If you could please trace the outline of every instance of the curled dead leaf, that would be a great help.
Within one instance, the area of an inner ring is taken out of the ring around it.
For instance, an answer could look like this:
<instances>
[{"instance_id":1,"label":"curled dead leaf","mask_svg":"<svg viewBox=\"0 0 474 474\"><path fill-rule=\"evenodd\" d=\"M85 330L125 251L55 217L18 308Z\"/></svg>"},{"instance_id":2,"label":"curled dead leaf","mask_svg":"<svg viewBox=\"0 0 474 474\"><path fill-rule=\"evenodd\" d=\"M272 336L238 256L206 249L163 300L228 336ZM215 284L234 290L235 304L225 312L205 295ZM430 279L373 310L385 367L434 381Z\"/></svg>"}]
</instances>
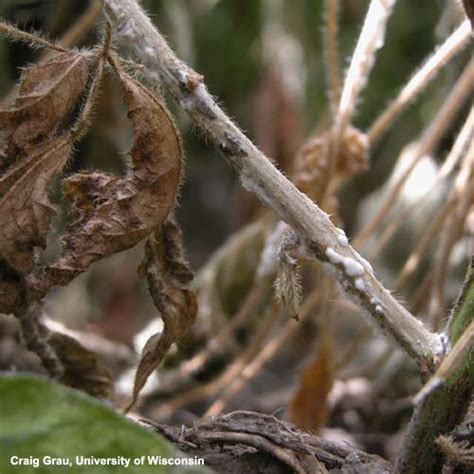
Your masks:
<instances>
[{"instance_id":1,"label":"curled dead leaf","mask_svg":"<svg viewBox=\"0 0 474 474\"><path fill-rule=\"evenodd\" d=\"M134 138L130 154L132 161L132 166L123 178L100 172L91 172L75 174L64 181L65 196L72 201L72 222L66 235L62 239L63 247L60 260L46 269L45 277L52 284L66 284L78 274L87 269L90 264L101 258L132 247L148 235L165 220L175 203L181 172L181 162L182 150L179 136L171 117L159 100L139 83L125 73L120 72L125 103L130 118L133 124Z\"/></svg>"},{"instance_id":2,"label":"curled dead leaf","mask_svg":"<svg viewBox=\"0 0 474 474\"><path fill-rule=\"evenodd\" d=\"M10 167L0 178L0 220L3 224L1 232L0 247L0 257L13 269L22 275L32 270L34 263L34 247L44 247L51 218L55 211L52 207L48 197L48 187L51 177L62 170L70 155L72 144L70 135L65 135L38 146L24 159L14 166Z\"/></svg>"},{"instance_id":3,"label":"curled dead leaf","mask_svg":"<svg viewBox=\"0 0 474 474\"><path fill-rule=\"evenodd\" d=\"M189 288L193 275L184 257L182 246L181 232L174 220L169 219L147 240L145 258L140 270L147 278L150 292L154 302L164 322L164 329L162 333L153 335L146 343L136 373L132 399L126 410L131 409L136 402L140 391L153 371L159 366L172 344L180 340L194 323L197 312L197 300L195 295Z\"/></svg>"},{"instance_id":4,"label":"curled dead leaf","mask_svg":"<svg viewBox=\"0 0 474 474\"><path fill-rule=\"evenodd\" d=\"M44 247L51 219L55 212L48 198L48 186L52 176L62 171L71 152L73 139L70 132L56 138L55 134L59 124L65 120L67 114L74 106L86 87L89 75L88 61L97 56L88 52L68 52L58 54L24 70L15 93L11 95L10 106L5 110L0 110L0 218L4 224L1 231L0 246L0 310L5 312L20 311L25 290L20 277L33 269L35 247Z\"/></svg>"},{"instance_id":5,"label":"curled dead leaf","mask_svg":"<svg viewBox=\"0 0 474 474\"><path fill-rule=\"evenodd\" d=\"M319 199L318 189L323 188L330 176L333 164L330 157L331 131L325 131L309 140L302 148L296 159L296 168L294 174L293 180L299 189L311 195L315 194L312 198ZM342 138L338 154L335 160L335 168L334 170L339 177L346 179L362 171L366 171L368 167L368 161L369 145L367 137L356 128L349 126Z\"/></svg>"},{"instance_id":6,"label":"curled dead leaf","mask_svg":"<svg viewBox=\"0 0 474 474\"><path fill-rule=\"evenodd\" d=\"M17 95L14 98L13 104L6 110L0 111L0 151L7 158L26 153L34 146L51 137L57 126L76 103L83 92L88 80L89 73L87 63L92 53L72 51L57 54L40 63L25 69L21 77Z\"/></svg>"},{"instance_id":7,"label":"curled dead leaf","mask_svg":"<svg viewBox=\"0 0 474 474\"><path fill-rule=\"evenodd\" d=\"M292 318L298 320L302 297L301 270L298 261L297 251L299 243L297 236L291 231L286 231L283 236L278 253L278 259L277 276L274 283L276 300L282 304Z\"/></svg>"}]
</instances>

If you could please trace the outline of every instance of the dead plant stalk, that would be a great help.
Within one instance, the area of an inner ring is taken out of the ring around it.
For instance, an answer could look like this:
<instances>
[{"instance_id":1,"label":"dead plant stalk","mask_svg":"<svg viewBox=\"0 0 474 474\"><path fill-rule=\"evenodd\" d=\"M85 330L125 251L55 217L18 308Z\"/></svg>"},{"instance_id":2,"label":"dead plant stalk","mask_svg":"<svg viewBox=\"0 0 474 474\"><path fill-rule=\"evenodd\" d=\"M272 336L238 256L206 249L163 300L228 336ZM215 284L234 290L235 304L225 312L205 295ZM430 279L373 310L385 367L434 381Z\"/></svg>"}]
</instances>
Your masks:
<instances>
[{"instance_id":1,"label":"dead plant stalk","mask_svg":"<svg viewBox=\"0 0 474 474\"><path fill-rule=\"evenodd\" d=\"M335 276L349 297L371 316L384 333L392 336L404 350L424 368L431 367L444 351L441 335L431 332L392 297L376 278L367 264L349 244L341 244L340 234L326 214L304 194L300 192L242 132L218 106L206 89L202 77L183 62L179 60L139 5L135 0L105 0L105 9L114 27L115 37L119 45L123 46L144 65L148 78L161 83L178 103L239 173L243 186L252 192L295 230L310 255L325 263L325 269ZM350 271L357 267L357 277Z\"/></svg>"}]
</instances>

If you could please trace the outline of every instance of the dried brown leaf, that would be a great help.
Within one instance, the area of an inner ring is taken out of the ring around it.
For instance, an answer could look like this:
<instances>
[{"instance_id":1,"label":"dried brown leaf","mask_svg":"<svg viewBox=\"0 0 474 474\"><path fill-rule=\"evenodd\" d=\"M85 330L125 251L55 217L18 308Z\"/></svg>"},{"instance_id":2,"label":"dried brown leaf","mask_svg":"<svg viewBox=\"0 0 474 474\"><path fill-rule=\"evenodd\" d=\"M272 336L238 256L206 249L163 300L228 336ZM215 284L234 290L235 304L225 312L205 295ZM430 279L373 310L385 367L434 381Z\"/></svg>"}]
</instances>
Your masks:
<instances>
[{"instance_id":1,"label":"dried brown leaf","mask_svg":"<svg viewBox=\"0 0 474 474\"><path fill-rule=\"evenodd\" d=\"M54 332L49 336L48 343L54 349L64 368L64 372L60 381L68 386L82 390L93 396L100 398L108 398L112 395L113 389L112 377L110 371L95 353L82 346L76 339L64 334Z\"/></svg>"},{"instance_id":2,"label":"dried brown leaf","mask_svg":"<svg viewBox=\"0 0 474 474\"><path fill-rule=\"evenodd\" d=\"M159 365L173 343L179 341L193 324L197 313L197 301L195 296L188 286L192 279L193 275L183 255L180 229L172 219L168 219L147 241L145 258L140 270L147 278L151 295L164 323L164 329L162 334L155 334L149 339L143 350L141 359L138 366L135 378L132 400L128 406L127 411L136 403L139 393L149 376Z\"/></svg>"},{"instance_id":3,"label":"dried brown leaf","mask_svg":"<svg viewBox=\"0 0 474 474\"><path fill-rule=\"evenodd\" d=\"M472 432L471 434L471 442L468 440L455 440L451 437L442 435L438 437L436 441L443 453L448 459L450 461L457 464L461 464L469 467L474 468L474 447L472 443Z\"/></svg>"},{"instance_id":4,"label":"dried brown leaf","mask_svg":"<svg viewBox=\"0 0 474 474\"><path fill-rule=\"evenodd\" d=\"M87 63L90 53L74 52L66 52L57 54L38 64L25 69L21 77L18 92L11 107L7 110L0 111L0 151L9 160L20 153L28 153L33 146L44 141L51 136L57 126L76 103L86 86L89 74ZM6 169L1 164L0 169Z\"/></svg>"},{"instance_id":5,"label":"dried brown leaf","mask_svg":"<svg viewBox=\"0 0 474 474\"><path fill-rule=\"evenodd\" d=\"M290 231L284 235L278 254L278 268L274 286L276 298L288 312L291 317L297 320L300 309L302 297L302 290L300 268L296 254L299 243L298 239L294 233Z\"/></svg>"},{"instance_id":6,"label":"dried brown leaf","mask_svg":"<svg viewBox=\"0 0 474 474\"><path fill-rule=\"evenodd\" d=\"M182 150L179 136L170 115L157 98L131 77L121 71L120 76L122 81L124 97L129 117L134 125L134 140L130 154L133 165L124 178L101 172L89 172L76 174L64 181L65 196L72 201L72 221L67 233L62 239L63 247L60 260L55 264L47 268L45 276L50 284L66 284L78 274L87 269L90 264L101 258L132 247L148 235L166 219L175 202L180 179Z\"/></svg>"},{"instance_id":7,"label":"dried brown leaf","mask_svg":"<svg viewBox=\"0 0 474 474\"><path fill-rule=\"evenodd\" d=\"M333 375L333 356L330 335L325 329L321 335L318 353L316 357L303 371L301 375L298 388L290 404L290 420L300 428L307 430L319 430L326 420L327 416L327 410L326 403L327 397L332 387Z\"/></svg>"},{"instance_id":8,"label":"dried brown leaf","mask_svg":"<svg viewBox=\"0 0 474 474\"><path fill-rule=\"evenodd\" d=\"M10 167L0 178L0 220L3 224L1 232L0 247L0 258L6 262L13 269L22 275L32 270L34 263L34 247L44 247L49 227L50 220L55 211L52 207L48 197L48 187L50 178L55 174L61 171L68 159L72 145L71 135L65 135L38 146L25 158L18 163Z\"/></svg>"},{"instance_id":9,"label":"dried brown leaf","mask_svg":"<svg viewBox=\"0 0 474 474\"><path fill-rule=\"evenodd\" d=\"M330 146L332 138L332 131L326 131L308 140L298 153L293 180L298 188L307 193L317 201L321 198L320 190L325 188L333 170L333 165ZM361 132L352 126L348 126L341 141L335 161L335 171L337 176L345 180L360 172L368 170L368 157L369 145L367 137Z\"/></svg>"}]
</instances>

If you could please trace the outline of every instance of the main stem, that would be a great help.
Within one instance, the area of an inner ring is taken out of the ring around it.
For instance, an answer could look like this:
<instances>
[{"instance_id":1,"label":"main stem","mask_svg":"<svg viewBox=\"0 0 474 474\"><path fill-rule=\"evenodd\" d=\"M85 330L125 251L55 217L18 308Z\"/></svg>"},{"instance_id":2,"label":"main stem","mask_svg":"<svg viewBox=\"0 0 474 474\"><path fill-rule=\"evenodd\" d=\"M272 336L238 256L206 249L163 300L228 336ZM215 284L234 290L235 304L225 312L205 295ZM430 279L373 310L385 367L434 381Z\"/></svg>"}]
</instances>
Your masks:
<instances>
[{"instance_id":1,"label":"main stem","mask_svg":"<svg viewBox=\"0 0 474 474\"><path fill-rule=\"evenodd\" d=\"M175 100L189 115L195 123L208 137L237 171L245 188L253 193L266 205L274 210L282 220L291 225L311 255L325 263L324 268L336 277L349 297L369 314L385 334L392 336L405 351L416 360L422 370L430 370L445 351L439 335L431 332L394 299L375 277L370 267L351 246L345 242L326 214L304 194L300 192L242 132L218 106L208 92L201 76L180 60L176 56L139 5L136 0L105 0L105 9L114 27L114 35L119 44L144 65L148 78L164 85ZM352 270L357 269L356 276Z\"/></svg>"},{"instance_id":2,"label":"main stem","mask_svg":"<svg viewBox=\"0 0 474 474\"><path fill-rule=\"evenodd\" d=\"M454 353L460 344L464 345L457 363L444 377L443 383L421 400L416 407L407 430L400 452L400 457L397 464L397 472L404 474L422 474L430 472L440 472L445 461L436 443L436 439L442 434L449 433L460 421L464 415L472 398L474 383L474 363L472 357L472 336L466 332L472 330L472 323L474 319L474 255L469 265L464 284L449 319L447 331ZM463 337L469 336L462 342Z\"/></svg>"}]
</instances>

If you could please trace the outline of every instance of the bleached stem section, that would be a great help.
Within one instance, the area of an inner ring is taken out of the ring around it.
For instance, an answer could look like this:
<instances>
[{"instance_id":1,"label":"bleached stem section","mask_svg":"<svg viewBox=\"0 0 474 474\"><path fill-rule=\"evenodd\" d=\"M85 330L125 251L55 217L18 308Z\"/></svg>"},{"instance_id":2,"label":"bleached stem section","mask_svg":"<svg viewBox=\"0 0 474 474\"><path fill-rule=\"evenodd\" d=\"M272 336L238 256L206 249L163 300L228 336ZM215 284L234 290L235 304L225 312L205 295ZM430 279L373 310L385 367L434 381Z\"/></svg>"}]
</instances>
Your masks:
<instances>
[{"instance_id":1,"label":"bleached stem section","mask_svg":"<svg viewBox=\"0 0 474 474\"><path fill-rule=\"evenodd\" d=\"M367 134L370 143L373 144L378 140L398 116L416 97L427 85L446 64L468 44L471 36L471 32L469 21L465 20L445 41L413 76L401 90L399 94L387 107L370 128Z\"/></svg>"},{"instance_id":2,"label":"bleached stem section","mask_svg":"<svg viewBox=\"0 0 474 474\"><path fill-rule=\"evenodd\" d=\"M190 116L198 127L205 131L208 137L237 171L245 188L252 192L265 204L272 209L293 228L313 257L325 263L325 267L334 274L348 295L374 319L384 333L393 337L406 352L416 359L422 369L431 368L433 364L445 352L441 336L431 332L394 299L375 277L369 266L341 236L326 214L279 172L268 158L254 146L251 142L217 105L207 91L200 75L178 59L135 0L105 0L106 10L113 24L117 41L144 64L149 79L158 81L165 86L176 101Z\"/></svg>"},{"instance_id":3,"label":"bleached stem section","mask_svg":"<svg viewBox=\"0 0 474 474\"><path fill-rule=\"evenodd\" d=\"M326 0L325 19L325 38L326 60L326 64L329 88L329 97L332 113L335 114L340 100L341 89L339 72L338 49L337 38L338 30L339 4L339 0Z\"/></svg>"},{"instance_id":4,"label":"bleached stem section","mask_svg":"<svg viewBox=\"0 0 474 474\"><path fill-rule=\"evenodd\" d=\"M358 41L351 59L350 65L345 78L338 110L336 121L335 128L339 136L342 136L345 129L350 122L360 93L365 86L375 61L377 50L383 46L385 35L387 21L391 14L396 0L371 0Z\"/></svg>"}]
</instances>

